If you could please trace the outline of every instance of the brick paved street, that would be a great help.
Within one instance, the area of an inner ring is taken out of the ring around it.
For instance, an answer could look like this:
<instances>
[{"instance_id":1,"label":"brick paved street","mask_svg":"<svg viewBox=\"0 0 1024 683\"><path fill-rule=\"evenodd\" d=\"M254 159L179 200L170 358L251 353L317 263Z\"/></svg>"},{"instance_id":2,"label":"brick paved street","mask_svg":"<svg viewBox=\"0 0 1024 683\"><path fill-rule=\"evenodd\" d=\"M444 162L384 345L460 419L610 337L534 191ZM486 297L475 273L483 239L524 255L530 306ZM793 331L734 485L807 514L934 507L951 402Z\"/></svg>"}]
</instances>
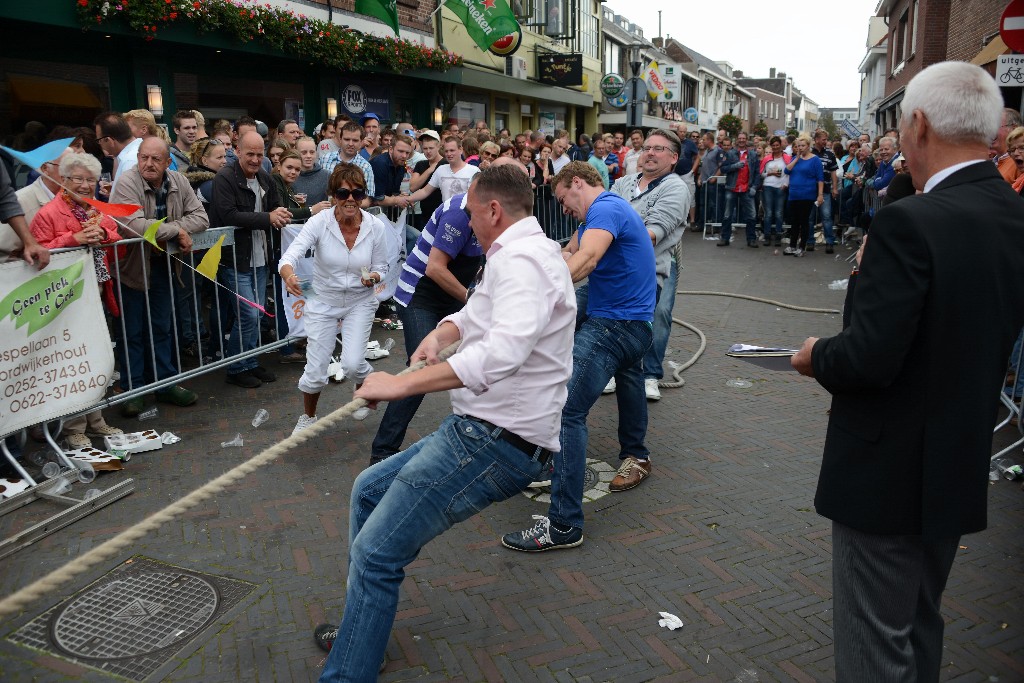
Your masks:
<instances>
[{"instance_id":1,"label":"brick paved street","mask_svg":"<svg viewBox=\"0 0 1024 683\"><path fill-rule=\"evenodd\" d=\"M547 508L522 496L494 506L431 543L407 572L383 681L816 681L833 679L830 523L814 513L812 503L827 418L828 396L815 382L792 373L769 372L723 355L732 342L797 345L808 335L829 335L841 328L840 316L798 312L735 298L678 296L675 314L704 330L708 352L685 374L686 387L665 390L663 400L651 406L648 440L655 462L652 476L641 487L587 504L586 542L578 549L529 556L500 547L500 534L524 528ZM316 681L323 658L310 637L313 625L341 614L347 555L347 507L351 481L366 464L378 413L293 452L139 542L133 549L0 625L0 681L115 680L102 673L8 642L13 630L136 554L194 570L249 581L259 586L243 607L211 636L188 645L164 681ZM269 361L280 381L253 391L226 385L218 372L191 384L201 395L199 406L182 409L161 406L161 418L144 426L181 435L182 442L133 458L123 472L99 475L100 486L134 477L137 492L0 562L0 593L9 594L291 433L301 404L295 384L302 367ZM942 605L946 623L943 681L1024 681L1024 567L1024 493L1016 483L1000 481L990 487L989 530L964 538ZM679 289L737 292L804 306L840 308L845 292L829 290L828 283L848 276L849 265L819 251L798 260L736 242L726 250L687 232ZM615 397L603 397L591 415L590 457L617 466ZM449 407L445 395L429 396L411 427L410 440L432 431ZM666 360L685 361L697 347L697 337L676 326ZM4 538L40 518L44 503L0 519ZM348 402L351 382L327 388L320 414ZM401 335L374 328L374 339L394 336L399 344L391 358L375 362L377 369L401 370ZM659 610L679 615L685 626L673 632L658 626ZM261 406L272 418L257 430L248 423ZM219 447L238 431L246 439L243 449ZM753 383L748 389L726 385L736 377ZM1011 442L1010 428L996 435L997 445ZM111 422L130 429L137 425L111 415Z\"/></svg>"}]
</instances>

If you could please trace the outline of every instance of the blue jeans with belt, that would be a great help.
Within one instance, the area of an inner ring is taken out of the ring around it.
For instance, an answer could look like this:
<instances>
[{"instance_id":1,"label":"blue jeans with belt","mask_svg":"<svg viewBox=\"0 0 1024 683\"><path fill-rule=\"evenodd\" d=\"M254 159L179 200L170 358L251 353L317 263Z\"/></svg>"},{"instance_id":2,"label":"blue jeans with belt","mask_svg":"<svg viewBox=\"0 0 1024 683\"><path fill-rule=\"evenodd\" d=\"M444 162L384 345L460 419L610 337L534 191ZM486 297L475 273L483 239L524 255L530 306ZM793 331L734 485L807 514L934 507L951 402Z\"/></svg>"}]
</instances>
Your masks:
<instances>
[{"instance_id":1,"label":"blue jeans with belt","mask_svg":"<svg viewBox=\"0 0 1024 683\"><path fill-rule=\"evenodd\" d=\"M552 490L548 518L561 525L582 528L584 519L582 503L586 465L587 415L611 377L615 375L617 383L616 396L619 412L619 426L620 460L630 455L640 458L649 458L649 451L644 444L648 419L641 360L652 342L652 324L647 321L625 320L590 317L577 329L573 349L573 372L568 384L567 401L562 413L560 444L562 449L555 457L555 464L552 474Z\"/></svg>"},{"instance_id":2,"label":"blue jeans with belt","mask_svg":"<svg viewBox=\"0 0 1024 683\"><path fill-rule=\"evenodd\" d=\"M446 417L438 430L405 450L363 471L355 480L350 501L350 531L346 603L341 625L319 680L324 683L376 681L395 617L405 567L414 560L425 544L459 522L464 521L494 503L518 494L541 474L541 465L516 447L495 437L496 433L471 418L453 415Z\"/></svg>"}]
</instances>

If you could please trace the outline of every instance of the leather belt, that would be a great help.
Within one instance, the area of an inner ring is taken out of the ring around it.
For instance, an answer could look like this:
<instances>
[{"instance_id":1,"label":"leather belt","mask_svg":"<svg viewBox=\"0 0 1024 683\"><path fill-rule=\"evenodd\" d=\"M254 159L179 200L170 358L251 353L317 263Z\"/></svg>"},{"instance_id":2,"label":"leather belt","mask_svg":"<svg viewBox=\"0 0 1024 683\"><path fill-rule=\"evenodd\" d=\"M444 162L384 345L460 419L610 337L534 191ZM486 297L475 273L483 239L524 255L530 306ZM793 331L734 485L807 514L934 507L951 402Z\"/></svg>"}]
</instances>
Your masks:
<instances>
[{"instance_id":1,"label":"leather belt","mask_svg":"<svg viewBox=\"0 0 1024 683\"><path fill-rule=\"evenodd\" d=\"M536 445L504 428L494 424L489 421L470 415L463 416L477 422L486 428L496 438L503 440L516 448L528 456L531 460L535 460L543 466L548 463L553 453L549 450Z\"/></svg>"}]
</instances>

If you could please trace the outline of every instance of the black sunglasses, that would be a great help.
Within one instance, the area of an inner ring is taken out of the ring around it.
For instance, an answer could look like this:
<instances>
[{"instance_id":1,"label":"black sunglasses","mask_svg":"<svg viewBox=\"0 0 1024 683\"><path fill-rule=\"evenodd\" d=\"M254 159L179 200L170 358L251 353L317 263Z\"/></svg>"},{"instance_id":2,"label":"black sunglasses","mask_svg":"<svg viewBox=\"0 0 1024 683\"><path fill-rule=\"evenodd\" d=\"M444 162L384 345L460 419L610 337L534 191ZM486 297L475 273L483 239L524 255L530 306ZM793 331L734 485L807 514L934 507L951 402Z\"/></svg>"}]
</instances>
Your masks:
<instances>
[{"instance_id":1,"label":"black sunglasses","mask_svg":"<svg viewBox=\"0 0 1024 683\"><path fill-rule=\"evenodd\" d=\"M357 201L361 201L367 197L366 191L363 189L358 189L350 190L347 188L339 188L335 190L334 195L339 201L347 201L350 197Z\"/></svg>"}]
</instances>

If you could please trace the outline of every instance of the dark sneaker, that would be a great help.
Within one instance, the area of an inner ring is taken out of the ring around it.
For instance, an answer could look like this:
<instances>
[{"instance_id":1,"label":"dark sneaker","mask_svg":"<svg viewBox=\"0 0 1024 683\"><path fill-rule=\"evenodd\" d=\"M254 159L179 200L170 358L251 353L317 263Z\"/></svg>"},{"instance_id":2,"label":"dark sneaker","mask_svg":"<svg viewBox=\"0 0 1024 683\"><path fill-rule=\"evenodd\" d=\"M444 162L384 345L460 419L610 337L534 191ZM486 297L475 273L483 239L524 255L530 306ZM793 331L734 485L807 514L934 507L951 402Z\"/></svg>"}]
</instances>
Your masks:
<instances>
[{"instance_id":1,"label":"dark sneaker","mask_svg":"<svg viewBox=\"0 0 1024 683\"><path fill-rule=\"evenodd\" d=\"M259 388L263 383L249 371L243 371L243 372L226 375L226 382L244 388Z\"/></svg>"},{"instance_id":2,"label":"dark sneaker","mask_svg":"<svg viewBox=\"0 0 1024 683\"><path fill-rule=\"evenodd\" d=\"M782 245L782 238L780 235L776 235L774 239L774 247L778 247Z\"/></svg>"},{"instance_id":3,"label":"dark sneaker","mask_svg":"<svg viewBox=\"0 0 1024 683\"><path fill-rule=\"evenodd\" d=\"M252 375L263 383L270 383L276 381L276 375L262 366L258 366L248 371Z\"/></svg>"},{"instance_id":4,"label":"dark sneaker","mask_svg":"<svg viewBox=\"0 0 1024 683\"><path fill-rule=\"evenodd\" d=\"M325 623L317 626L314 631L314 639L320 649L329 653L337 637L338 627ZM383 672L387 664L386 657L382 659L378 672Z\"/></svg>"},{"instance_id":5,"label":"dark sneaker","mask_svg":"<svg viewBox=\"0 0 1024 683\"><path fill-rule=\"evenodd\" d=\"M610 491L615 492L625 491L633 488L639 485L651 473L651 463L649 459L639 459L633 456L628 456L622 463L615 476L609 486Z\"/></svg>"},{"instance_id":6,"label":"dark sneaker","mask_svg":"<svg viewBox=\"0 0 1024 683\"><path fill-rule=\"evenodd\" d=\"M124 417L137 417L145 408L145 400L142 396L130 399L121 405L121 415Z\"/></svg>"},{"instance_id":7,"label":"dark sneaker","mask_svg":"<svg viewBox=\"0 0 1024 683\"><path fill-rule=\"evenodd\" d=\"M195 403L199 396L194 392L178 385L155 391L156 397L158 401L175 405L181 407L189 406Z\"/></svg>"},{"instance_id":8,"label":"dark sneaker","mask_svg":"<svg viewBox=\"0 0 1024 683\"><path fill-rule=\"evenodd\" d=\"M551 526L549 520L546 516L534 515L533 518L538 522L532 527L524 531L507 534L502 537L502 545L510 549L526 552L540 552L554 549L571 548L581 545L583 541L583 529L573 528L568 532L560 532Z\"/></svg>"},{"instance_id":9,"label":"dark sneaker","mask_svg":"<svg viewBox=\"0 0 1024 683\"><path fill-rule=\"evenodd\" d=\"M812 252L816 249L814 243L809 242L803 251L808 252Z\"/></svg>"},{"instance_id":10,"label":"dark sneaker","mask_svg":"<svg viewBox=\"0 0 1024 683\"><path fill-rule=\"evenodd\" d=\"M338 627L329 623L324 623L317 626L314 631L314 639L318 647L325 652L330 652L334 641L337 639Z\"/></svg>"},{"instance_id":11,"label":"dark sneaker","mask_svg":"<svg viewBox=\"0 0 1024 683\"><path fill-rule=\"evenodd\" d=\"M832 244L827 244L826 246L825 253L828 254L833 254L834 252L834 248Z\"/></svg>"}]
</instances>

